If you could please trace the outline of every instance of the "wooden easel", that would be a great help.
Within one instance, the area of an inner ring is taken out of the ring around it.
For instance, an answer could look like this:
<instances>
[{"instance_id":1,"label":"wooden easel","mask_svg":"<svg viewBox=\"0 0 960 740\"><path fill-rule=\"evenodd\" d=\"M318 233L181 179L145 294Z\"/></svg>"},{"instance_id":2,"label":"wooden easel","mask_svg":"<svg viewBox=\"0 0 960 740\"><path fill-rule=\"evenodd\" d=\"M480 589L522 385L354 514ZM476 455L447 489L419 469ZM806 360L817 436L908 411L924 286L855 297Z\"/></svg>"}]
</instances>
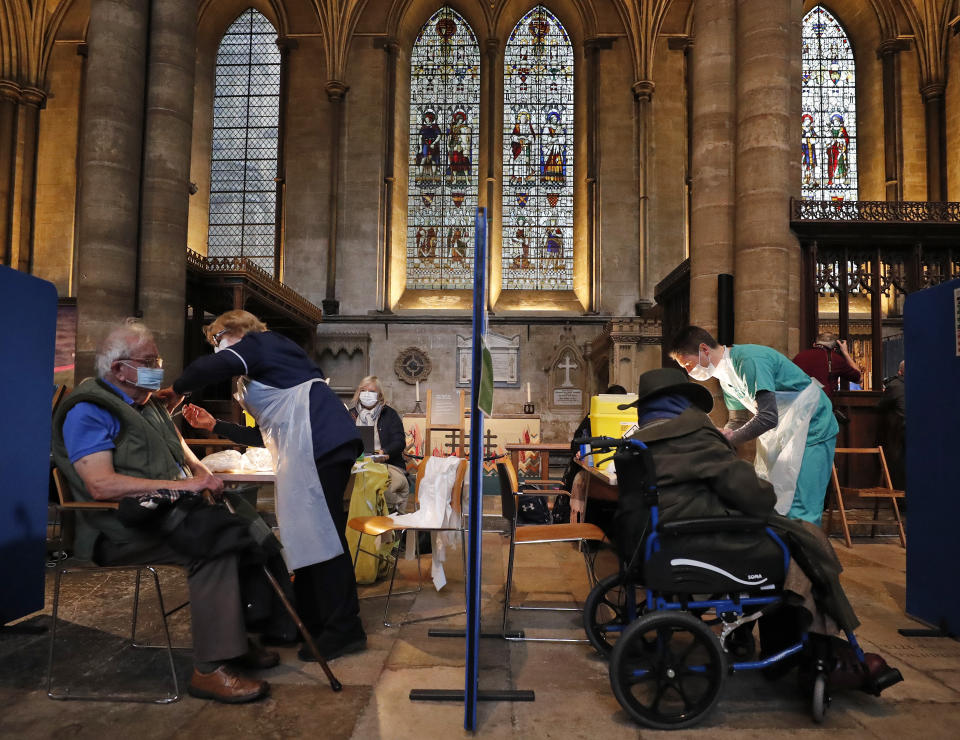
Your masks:
<instances>
[{"instance_id":1,"label":"wooden easel","mask_svg":"<svg viewBox=\"0 0 960 740\"><path fill-rule=\"evenodd\" d=\"M432 456L432 431L445 432L452 431L459 432L459 441L457 447L457 453L459 457L465 457L465 392L461 390L457 391L458 403L455 401L456 411L456 424L451 414L445 414L437 419L433 419L437 408L433 401L433 395L431 389L426 390L425 437L425 446L424 457ZM445 411L451 411L448 407Z\"/></svg>"}]
</instances>

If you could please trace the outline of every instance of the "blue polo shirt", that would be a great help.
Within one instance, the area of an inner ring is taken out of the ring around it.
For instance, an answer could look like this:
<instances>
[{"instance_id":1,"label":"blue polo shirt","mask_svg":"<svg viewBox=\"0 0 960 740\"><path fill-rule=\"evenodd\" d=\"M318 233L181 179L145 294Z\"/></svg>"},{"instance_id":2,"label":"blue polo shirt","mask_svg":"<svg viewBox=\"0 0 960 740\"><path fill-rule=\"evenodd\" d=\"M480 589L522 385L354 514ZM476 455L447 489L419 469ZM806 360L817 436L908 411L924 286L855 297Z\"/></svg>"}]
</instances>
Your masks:
<instances>
[{"instance_id":1,"label":"blue polo shirt","mask_svg":"<svg viewBox=\"0 0 960 740\"><path fill-rule=\"evenodd\" d=\"M119 420L108 410L96 404L88 402L82 402L75 405L65 416L63 428L63 439L71 462L75 463L80 459L94 453L115 449L114 440L120 432L121 426ZM104 380L103 382L116 392L127 404L134 405L134 400L114 385Z\"/></svg>"}]
</instances>

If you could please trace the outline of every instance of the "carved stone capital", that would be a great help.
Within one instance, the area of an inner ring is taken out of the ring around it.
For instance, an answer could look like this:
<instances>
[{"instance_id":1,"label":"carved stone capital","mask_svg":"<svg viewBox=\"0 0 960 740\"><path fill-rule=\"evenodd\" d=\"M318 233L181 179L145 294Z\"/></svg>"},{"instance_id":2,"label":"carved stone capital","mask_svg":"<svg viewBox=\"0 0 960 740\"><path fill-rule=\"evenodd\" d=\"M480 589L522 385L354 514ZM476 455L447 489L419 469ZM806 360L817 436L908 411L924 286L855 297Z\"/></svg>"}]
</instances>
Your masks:
<instances>
[{"instance_id":1,"label":"carved stone capital","mask_svg":"<svg viewBox=\"0 0 960 740\"><path fill-rule=\"evenodd\" d=\"M632 90L636 101L643 102L651 102L655 88L655 83L651 80L641 80L636 82L632 86Z\"/></svg>"},{"instance_id":2,"label":"carved stone capital","mask_svg":"<svg viewBox=\"0 0 960 740\"><path fill-rule=\"evenodd\" d=\"M395 38L388 36L379 36L373 39L374 47L384 50L389 55L395 56L399 51L399 42Z\"/></svg>"},{"instance_id":3,"label":"carved stone capital","mask_svg":"<svg viewBox=\"0 0 960 740\"><path fill-rule=\"evenodd\" d=\"M24 104L34 106L40 109L44 109L47 98L46 92L38 88L32 87L23 87L21 94L21 102Z\"/></svg>"},{"instance_id":4,"label":"carved stone capital","mask_svg":"<svg viewBox=\"0 0 960 740\"><path fill-rule=\"evenodd\" d=\"M485 51L488 56L495 57L498 52L500 47L499 39L492 37L486 39L484 43Z\"/></svg>"},{"instance_id":5,"label":"carved stone capital","mask_svg":"<svg viewBox=\"0 0 960 740\"><path fill-rule=\"evenodd\" d=\"M342 102L349 88L344 82L337 80L329 80L324 84L324 89L328 97L328 100L335 103Z\"/></svg>"},{"instance_id":6,"label":"carved stone capital","mask_svg":"<svg viewBox=\"0 0 960 740\"><path fill-rule=\"evenodd\" d=\"M881 41L877 48L876 53L878 58L882 58L888 56L893 56L902 51L909 50L909 41L904 39L898 39L892 38Z\"/></svg>"},{"instance_id":7,"label":"carved stone capital","mask_svg":"<svg viewBox=\"0 0 960 740\"><path fill-rule=\"evenodd\" d=\"M9 80L0 80L0 99L18 103L21 99L22 93L22 89L19 84Z\"/></svg>"},{"instance_id":8,"label":"carved stone capital","mask_svg":"<svg viewBox=\"0 0 960 740\"><path fill-rule=\"evenodd\" d=\"M288 52L297 49L299 45L297 39L288 37L277 37L276 43L281 52Z\"/></svg>"},{"instance_id":9,"label":"carved stone capital","mask_svg":"<svg viewBox=\"0 0 960 740\"><path fill-rule=\"evenodd\" d=\"M920 92L924 102L929 102L935 100L944 98L946 86L945 82L929 82L921 86Z\"/></svg>"}]
</instances>

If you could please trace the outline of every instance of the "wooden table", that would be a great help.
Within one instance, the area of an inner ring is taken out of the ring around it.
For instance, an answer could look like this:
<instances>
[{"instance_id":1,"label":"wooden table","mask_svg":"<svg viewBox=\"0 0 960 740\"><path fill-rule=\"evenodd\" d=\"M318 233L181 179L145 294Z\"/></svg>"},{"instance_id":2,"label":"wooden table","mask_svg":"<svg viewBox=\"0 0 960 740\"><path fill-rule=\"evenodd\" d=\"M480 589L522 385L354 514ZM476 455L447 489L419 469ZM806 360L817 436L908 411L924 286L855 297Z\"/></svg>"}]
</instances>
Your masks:
<instances>
[{"instance_id":1,"label":"wooden table","mask_svg":"<svg viewBox=\"0 0 960 740\"><path fill-rule=\"evenodd\" d=\"M237 473L233 472L222 472L214 473L215 476L221 479L225 482L244 483L275 483L276 479L276 473L272 471L267 471L263 472L241 472Z\"/></svg>"},{"instance_id":2,"label":"wooden table","mask_svg":"<svg viewBox=\"0 0 960 740\"><path fill-rule=\"evenodd\" d=\"M522 482L529 484L559 486L563 482L559 479L551 479L549 473L550 453L570 453L570 443L540 443L536 444L511 443L504 446L509 453L519 479L520 471L520 452L531 452L539 454L540 460L540 479L526 479Z\"/></svg>"},{"instance_id":3,"label":"wooden table","mask_svg":"<svg viewBox=\"0 0 960 740\"><path fill-rule=\"evenodd\" d=\"M588 499L590 495L591 482L597 480L615 489L616 494L612 495L607 491L603 489L595 490L595 498L606 500L615 500L618 496L618 491L616 487L615 477L610 476L604 470L591 466L581 459L577 459L575 463L588 473L586 483L585 494Z\"/></svg>"}]
</instances>

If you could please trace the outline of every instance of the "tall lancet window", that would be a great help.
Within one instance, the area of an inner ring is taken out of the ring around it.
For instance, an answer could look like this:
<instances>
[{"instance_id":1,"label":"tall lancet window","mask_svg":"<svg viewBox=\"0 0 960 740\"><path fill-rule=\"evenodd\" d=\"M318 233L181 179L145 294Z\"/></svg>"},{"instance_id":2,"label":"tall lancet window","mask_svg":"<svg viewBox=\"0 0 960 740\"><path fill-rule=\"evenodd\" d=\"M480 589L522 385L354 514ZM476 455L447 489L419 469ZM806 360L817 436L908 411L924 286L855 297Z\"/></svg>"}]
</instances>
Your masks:
<instances>
[{"instance_id":1,"label":"tall lancet window","mask_svg":"<svg viewBox=\"0 0 960 740\"><path fill-rule=\"evenodd\" d=\"M555 16L543 6L536 6L523 17L511 32L504 54L504 92L502 238L502 289L547 290L570 290L573 286L574 67L573 49L566 30Z\"/></svg>"},{"instance_id":2,"label":"tall lancet window","mask_svg":"<svg viewBox=\"0 0 960 740\"><path fill-rule=\"evenodd\" d=\"M212 149L208 249L209 257L246 257L273 275L275 271L276 195L280 71L281 57L276 43L277 33L271 22L256 10L248 9L233 22L224 35L218 50L216 64Z\"/></svg>"},{"instance_id":3,"label":"tall lancet window","mask_svg":"<svg viewBox=\"0 0 960 740\"><path fill-rule=\"evenodd\" d=\"M478 202L478 161L480 70L480 53L474 32L462 16L449 7L441 7L421 28L411 53L407 243L406 285L408 289L471 289L473 284L474 215Z\"/></svg>"},{"instance_id":4,"label":"tall lancet window","mask_svg":"<svg viewBox=\"0 0 960 740\"><path fill-rule=\"evenodd\" d=\"M822 6L816 6L803 18L801 149L802 195L808 200L857 200L856 97L854 57L847 34L837 19Z\"/></svg>"}]
</instances>

